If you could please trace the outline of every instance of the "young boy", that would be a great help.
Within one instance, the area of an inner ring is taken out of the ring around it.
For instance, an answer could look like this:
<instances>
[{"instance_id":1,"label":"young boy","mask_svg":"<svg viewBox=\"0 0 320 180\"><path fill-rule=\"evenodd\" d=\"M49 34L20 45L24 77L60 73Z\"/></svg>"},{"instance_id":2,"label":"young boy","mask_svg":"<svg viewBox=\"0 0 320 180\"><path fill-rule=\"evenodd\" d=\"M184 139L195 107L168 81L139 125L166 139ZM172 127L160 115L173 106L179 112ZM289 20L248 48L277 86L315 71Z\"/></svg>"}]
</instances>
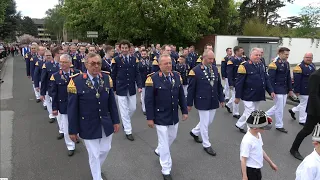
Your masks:
<instances>
[{"instance_id":1,"label":"young boy","mask_svg":"<svg viewBox=\"0 0 320 180\"><path fill-rule=\"evenodd\" d=\"M176 65L176 71L179 72L183 82L182 83L185 96L187 97L188 80L187 77L190 70L190 66L187 64L186 63L186 57L184 55L180 55L179 60L178 58L178 63Z\"/></svg>"},{"instance_id":2,"label":"young boy","mask_svg":"<svg viewBox=\"0 0 320 180\"><path fill-rule=\"evenodd\" d=\"M315 148L313 152L304 159L298 167L296 171L296 180L319 180L320 178L320 124L318 123L315 127L313 132L312 135L313 144Z\"/></svg>"},{"instance_id":3,"label":"young boy","mask_svg":"<svg viewBox=\"0 0 320 180\"><path fill-rule=\"evenodd\" d=\"M240 155L242 175L242 180L262 180L261 170L263 163L263 158L267 161L273 170L277 171L278 167L274 164L262 148L263 144L262 138L260 133L266 130L271 129L272 120L266 116L265 112L257 110L253 111L247 120L247 124L250 129L244 136L241 143L240 150Z\"/></svg>"}]
</instances>

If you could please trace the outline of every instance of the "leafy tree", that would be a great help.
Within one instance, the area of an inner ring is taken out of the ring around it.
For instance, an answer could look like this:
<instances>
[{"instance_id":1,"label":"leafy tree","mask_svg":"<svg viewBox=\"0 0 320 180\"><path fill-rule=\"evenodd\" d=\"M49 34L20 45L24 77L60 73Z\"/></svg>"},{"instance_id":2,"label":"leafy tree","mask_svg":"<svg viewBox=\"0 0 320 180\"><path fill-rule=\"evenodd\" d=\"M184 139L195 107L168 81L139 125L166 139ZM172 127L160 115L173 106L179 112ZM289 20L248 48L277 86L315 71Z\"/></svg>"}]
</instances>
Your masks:
<instances>
[{"instance_id":1,"label":"leafy tree","mask_svg":"<svg viewBox=\"0 0 320 180\"><path fill-rule=\"evenodd\" d=\"M38 32L37 27L31 18L27 16L26 16L22 18L17 18L18 30L20 35L24 34L28 34L33 36L37 36Z\"/></svg>"},{"instance_id":2,"label":"leafy tree","mask_svg":"<svg viewBox=\"0 0 320 180\"><path fill-rule=\"evenodd\" d=\"M219 23L215 27L215 33L220 34L229 34L228 31L228 27L230 22L234 20L232 18L231 20L230 12L229 14L230 10L231 0L214 0L214 5L210 12L211 17L217 18L219 19Z\"/></svg>"},{"instance_id":3,"label":"leafy tree","mask_svg":"<svg viewBox=\"0 0 320 180\"><path fill-rule=\"evenodd\" d=\"M14 0L8 0L8 3L5 11L5 15L4 20L2 24L0 24L0 39L8 41L13 41L17 38L15 37L18 25L18 20L20 16L20 14L16 12L16 4Z\"/></svg>"},{"instance_id":4,"label":"leafy tree","mask_svg":"<svg viewBox=\"0 0 320 180\"><path fill-rule=\"evenodd\" d=\"M6 8L8 4L8 0L1 0L0 3L0 26L3 22L5 17Z\"/></svg>"},{"instance_id":5,"label":"leafy tree","mask_svg":"<svg viewBox=\"0 0 320 180\"><path fill-rule=\"evenodd\" d=\"M44 26L46 30L46 33L49 33L56 37L57 42L61 42L63 34L63 30L65 21L65 18L63 14L62 13L62 6L60 5L56 5L55 7L46 11L45 23Z\"/></svg>"}]
</instances>

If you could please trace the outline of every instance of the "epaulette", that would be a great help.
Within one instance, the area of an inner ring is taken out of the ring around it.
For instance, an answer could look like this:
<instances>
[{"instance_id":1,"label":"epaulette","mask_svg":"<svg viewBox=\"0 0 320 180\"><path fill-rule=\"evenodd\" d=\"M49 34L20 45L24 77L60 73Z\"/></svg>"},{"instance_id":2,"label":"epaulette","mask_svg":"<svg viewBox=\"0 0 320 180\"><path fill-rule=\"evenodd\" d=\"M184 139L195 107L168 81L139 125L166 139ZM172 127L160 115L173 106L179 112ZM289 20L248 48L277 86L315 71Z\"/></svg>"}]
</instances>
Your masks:
<instances>
[{"instance_id":1,"label":"epaulette","mask_svg":"<svg viewBox=\"0 0 320 180\"><path fill-rule=\"evenodd\" d=\"M50 78L50 81L55 81L54 75L52 74Z\"/></svg>"},{"instance_id":2,"label":"epaulette","mask_svg":"<svg viewBox=\"0 0 320 180\"><path fill-rule=\"evenodd\" d=\"M275 63L276 60L273 61L273 62L269 64L268 69L271 69L276 70L277 68L276 64Z\"/></svg>"},{"instance_id":3,"label":"epaulette","mask_svg":"<svg viewBox=\"0 0 320 180\"><path fill-rule=\"evenodd\" d=\"M154 72L147 75L147 77L149 77L153 75L154 74L156 73Z\"/></svg>"},{"instance_id":4,"label":"epaulette","mask_svg":"<svg viewBox=\"0 0 320 180\"><path fill-rule=\"evenodd\" d=\"M100 71L106 74L110 74L110 72L106 71Z\"/></svg>"},{"instance_id":5,"label":"epaulette","mask_svg":"<svg viewBox=\"0 0 320 180\"><path fill-rule=\"evenodd\" d=\"M157 57L155 55L153 59L156 60L157 60Z\"/></svg>"},{"instance_id":6,"label":"epaulette","mask_svg":"<svg viewBox=\"0 0 320 180\"><path fill-rule=\"evenodd\" d=\"M77 58L78 57L74 56L73 59L76 60Z\"/></svg>"},{"instance_id":7,"label":"epaulette","mask_svg":"<svg viewBox=\"0 0 320 180\"><path fill-rule=\"evenodd\" d=\"M191 69L188 75L191 76L195 76L195 71L194 73L193 69Z\"/></svg>"},{"instance_id":8,"label":"epaulette","mask_svg":"<svg viewBox=\"0 0 320 180\"><path fill-rule=\"evenodd\" d=\"M145 86L153 86L153 81L151 76L150 76L146 79L145 83Z\"/></svg>"},{"instance_id":9,"label":"epaulette","mask_svg":"<svg viewBox=\"0 0 320 180\"><path fill-rule=\"evenodd\" d=\"M232 65L234 63L230 60L228 60L227 65Z\"/></svg>"},{"instance_id":10,"label":"epaulette","mask_svg":"<svg viewBox=\"0 0 320 180\"><path fill-rule=\"evenodd\" d=\"M277 62L277 60L276 59L272 59L272 62Z\"/></svg>"},{"instance_id":11,"label":"epaulette","mask_svg":"<svg viewBox=\"0 0 320 180\"><path fill-rule=\"evenodd\" d=\"M69 93L71 93L76 94L77 92L77 90L74 82L72 78L71 78L69 83L67 87L68 94ZM72 75L74 76L78 75L77 73L76 75Z\"/></svg>"},{"instance_id":12,"label":"epaulette","mask_svg":"<svg viewBox=\"0 0 320 180\"><path fill-rule=\"evenodd\" d=\"M293 69L293 73L302 73L302 70L299 63L298 65L296 65Z\"/></svg>"},{"instance_id":13,"label":"epaulette","mask_svg":"<svg viewBox=\"0 0 320 180\"><path fill-rule=\"evenodd\" d=\"M139 63L139 59L137 57L136 59L136 63Z\"/></svg>"},{"instance_id":14,"label":"epaulette","mask_svg":"<svg viewBox=\"0 0 320 180\"><path fill-rule=\"evenodd\" d=\"M28 53L26 53L25 56L25 58L28 58Z\"/></svg>"},{"instance_id":15,"label":"epaulette","mask_svg":"<svg viewBox=\"0 0 320 180\"><path fill-rule=\"evenodd\" d=\"M31 56L30 61L33 61L33 57L32 58Z\"/></svg>"},{"instance_id":16,"label":"epaulette","mask_svg":"<svg viewBox=\"0 0 320 180\"><path fill-rule=\"evenodd\" d=\"M241 65L245 64L246 62L247 61L243 61L242 63L241 61Z\"/></svg>"},{"instance_id":17,"label":"epaulette","mask_svg":"<svg viewBox=\"0 0 320 180\"><path fill-rule=\"evenodd\" d=\"M72 78L73 78L79 75L81 73L77 73L71 76L69 77Z\"/></svg>"},{"instance_id":18,"label":"epaulette","mask_svg":"<svg viewBox=\"0 0 320 180\"><path fill-rule=\"evenodd\" d=\"M35 65L35 66L39 66L38 60Z\"/></svg>"},{"instance_id":19,"label":"epaulette","mask_svg":"<svg viewBox=\"0 0 320 180\"><path fill-rule=\"evenodd\" d=\"M46 67L45 62L42 67L42 69L45 69Z\"/></svg>"},{"instance_id":20,"label":"epaulette","mask_svg":"<svg viewBox=\"0 0 320 180\"><path fill-rule=\"evenodd\" d=\"M199 57L196 62L199 63L203 62L202 61L200 57Z\"/></svg>"},{"instance_id":21,"label":"epaulette","mask_svg":"<svg viewBox=\"0 0 320 180\"><path fill-rule=\"evenodd\" d=\"M80 61L84 63L85 63L85 59L84 58Z\"/></svg>"},{"instance_id":22,"label":"epaulette","mask_svg":"<svg viewBox=\"0 0 320 180\"><path fill-rule=\"evenodd\" d=\"M116 64L116 62L114 58L112 58L111 62L112 64Z\"/></svg>"},{"instance_id":23,"label":"epaulette","mask_svg":"<svg viewBox=\"0 0 320 180\"><path fill-rule=\"evenodd\" d=\"M246 70L244 66L242 64L238 67L238 71L236 71L240 74L246 74Z\"/></svg>"},{"instance_id":24,"label":"epaulette","mask_svg":"<svg viewBox=\"0 0 320 180\"><path fill-rule=\"evenodd\" d=\"M73 68L75 66L72 64L71 63L70 68Z\"/></svg>"},{"instance_id":25,"label":"epaulette","mask_svg":"<svg viewBox=\"0 0 320 180\"><path fill-rule=\"evenodd\" d=\"M153 65L159 65L157 60L155 59L152 64Z\"/></svg>"}]
</instances>

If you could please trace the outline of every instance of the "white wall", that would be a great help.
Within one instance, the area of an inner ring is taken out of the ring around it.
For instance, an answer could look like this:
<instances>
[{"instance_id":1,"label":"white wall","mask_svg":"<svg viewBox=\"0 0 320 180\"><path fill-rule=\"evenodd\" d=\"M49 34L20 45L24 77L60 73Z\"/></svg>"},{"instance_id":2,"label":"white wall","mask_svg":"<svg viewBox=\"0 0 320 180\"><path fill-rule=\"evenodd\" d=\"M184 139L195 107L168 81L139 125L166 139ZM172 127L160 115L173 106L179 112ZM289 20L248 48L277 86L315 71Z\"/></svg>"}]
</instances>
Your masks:
<instances>
[{"instance_id":1,"label":"white wall","mask_svg":"<svg viewBox=\"0 0 320 180\"><path fill-rule=\"evenodd\" d=\"M312 52L314 56L313 60L315 64L316 63L320 63L320 42L318 48L316 47L317 41L320 41L316 39L315 38L313 44L311 43L313 39L305 38L292 38L290 44L290 38L283 38L282 41L282 45L279 45L279 47L287 47L291 50L290 52L289 61L291 65L296 64L301 62L305 53L308 52ZM215 41L215 53L217 64L221 64L222 57L223 58L226 54L225 49L229 47L233 48L233 47L238 45L237 37L249 37L247 36L227 36L217 35ZM265 37L256 37L250 36L253 38L267 38Z\"/></svg>"}]
</instances>

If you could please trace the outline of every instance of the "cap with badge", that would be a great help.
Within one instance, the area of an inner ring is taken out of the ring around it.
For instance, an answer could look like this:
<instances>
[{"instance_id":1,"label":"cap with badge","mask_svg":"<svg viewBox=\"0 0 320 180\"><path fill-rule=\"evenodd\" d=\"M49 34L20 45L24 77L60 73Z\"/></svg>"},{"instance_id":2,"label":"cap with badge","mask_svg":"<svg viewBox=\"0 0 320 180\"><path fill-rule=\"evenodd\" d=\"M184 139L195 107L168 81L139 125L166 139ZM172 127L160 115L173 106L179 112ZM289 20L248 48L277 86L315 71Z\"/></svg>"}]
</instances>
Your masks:
<instances>
[{"instance_id":1,"label":"cap with badge","mask_svg":"<svg viewBox=\"0 0 320 180\"><path fill-rule=\"evenodd\" d=\"M251 128L257 128L266 130L270 130L272 127L272 118L268 117L264 111L260 110L256 110L251 113L252 114L248 117L247 121L247 125Z\"/></svg>"},{"instance_id":2,"label":"cap with badge","mask_svg":"<svg viewBox=\"0 0 320 180\"><path fill-rule=\"evenodd\" d=\"M312 140L315 141L320 142L320 124L318 123L315 127L312 133Z\"/></svg>"}]
</instances>

